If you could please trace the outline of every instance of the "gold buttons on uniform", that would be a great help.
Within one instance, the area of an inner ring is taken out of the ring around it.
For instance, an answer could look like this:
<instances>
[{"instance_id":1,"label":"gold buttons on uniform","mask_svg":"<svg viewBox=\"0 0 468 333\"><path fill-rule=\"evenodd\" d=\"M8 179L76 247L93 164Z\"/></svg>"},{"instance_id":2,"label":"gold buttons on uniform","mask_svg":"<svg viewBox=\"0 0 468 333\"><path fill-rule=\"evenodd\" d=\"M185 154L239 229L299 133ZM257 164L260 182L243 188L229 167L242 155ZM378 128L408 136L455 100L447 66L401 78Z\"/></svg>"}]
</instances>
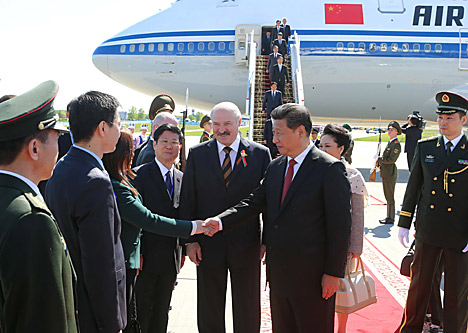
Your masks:
<instances>
[{"instance_id":1,"label":"gold buttons on uniform","mask_svg":"<svg viewBox=\"0 0 468 333\"><path fill-rule=\"evenodd\" d=\"M434 205L430 205L430 208L433 209L434 209Z\"/></svg>"},{"instance_id":2,"label":"gold buttons on uniform","mask_svg":"<svg viewBox=\"0 0 468 333\"><path fill-rule=\"evenodd\" d=\"M451 182L454 183L455 181L455 179L451 179Z\"/></svg>"},{"instance_id":3,"label":"gold buttons on uniform","mask_svg":"<svg viewBox=\"0 0 468 333\"><path fill-rule=\"evenodd\" d=\"M434 191L431 192L433 196L434 195L437 193Z\"/></svg>"},{"instance_id":4,"label":"gold buttons on uniform","mask_svg":"<svg viewBox=\"0 0 468 333\"><path fill-rule=\"evenodd\" d=\"M450 212L452 211L452 208L448 208L447 211Z\"/></svg>"},{"instance_id":5,"label":"gold buttons on uniform","mask_svg":"<svg viewBox=\"0 0 468 333\"><path fill-rule=\"evenodd\" d=\"M434 181L438 181L436 180L439 178L435 177L433 179Z\"/></svg>"},{"instance_id":6,"label":"gold buttons on uniform","mask_svg":"<svg viewBox=\"0 0 468 333\"><path fill-rule=\"evenodd\" d=\"M449 197L453 197L453 194L451 193L450 192Z\"/></svg>"}]
</instances>

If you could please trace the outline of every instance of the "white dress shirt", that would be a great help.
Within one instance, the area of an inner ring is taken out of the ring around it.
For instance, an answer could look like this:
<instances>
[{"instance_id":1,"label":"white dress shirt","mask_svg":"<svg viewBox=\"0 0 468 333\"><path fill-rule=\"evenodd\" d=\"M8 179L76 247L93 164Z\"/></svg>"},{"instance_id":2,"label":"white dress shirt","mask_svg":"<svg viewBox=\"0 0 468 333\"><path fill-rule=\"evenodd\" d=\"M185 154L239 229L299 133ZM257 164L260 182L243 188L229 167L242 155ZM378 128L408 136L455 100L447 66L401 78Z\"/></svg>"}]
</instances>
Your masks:
<instances>
[{"instance_id":1,"label":"white dress shirt","mask_svg":"<svg viewBox=\"0 0 468 333\"><path fill-rule=\"evenodd\" d=\"M294 158L294 159L296 162L297 163L293 166L294 170L293 176L292 180L293 180L298 171L306 156L312 148L312 143L310 142L308 146L304 151ZM289 163L292 158L288 156L287 159L287 165L285 173L285 177L289 168Z\"/></svg>"},{"instance_id":2,"label":"white dress shirt","mask_svg":"<svg viewBox=\"0 0 468 333\"><path fill-rule=\"evenodd\" d=\"M446 150L447 146L446 145L449 140L452 144L451 151L453 151L463 136L463 131L459 136L451 140L447 139L446 135L445 137L444 135L443 137L445 148Z\"/></svg>"},{"instance_id":3,"label":"white dress shirt","mask_svg":"<svg viewBox=\"0 0 468 333\"><path fill-rule=\"evenodd\" d=\"M36 184L35 184L30 180L27 178L19 174L12 172L4 170L0 170L0 174L4 174L12 176L17 178L21 180L28 185L41 200L44 201L40 192Z\"/></svg>"}]
</instances>

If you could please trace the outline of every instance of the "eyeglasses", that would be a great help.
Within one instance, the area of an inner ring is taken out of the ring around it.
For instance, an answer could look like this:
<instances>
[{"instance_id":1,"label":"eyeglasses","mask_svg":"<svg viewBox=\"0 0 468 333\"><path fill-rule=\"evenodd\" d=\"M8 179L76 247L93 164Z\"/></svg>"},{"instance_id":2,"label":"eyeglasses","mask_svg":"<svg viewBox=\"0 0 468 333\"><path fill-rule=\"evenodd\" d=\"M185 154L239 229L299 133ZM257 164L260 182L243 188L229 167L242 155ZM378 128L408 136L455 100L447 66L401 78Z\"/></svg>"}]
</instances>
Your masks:
<instances>
[{"instance_id":1,"label":"eyeglasses","mask_svg":"<svg viewBox=\"0 0 468 333\"><path fill-rule=\"evenodd\" d=\"M180 145L180 142L175 140L170 141L166 139L159 139L157 143L158 144L160 144L164 146L176 146Z\"/></svg>"}]
</instances>

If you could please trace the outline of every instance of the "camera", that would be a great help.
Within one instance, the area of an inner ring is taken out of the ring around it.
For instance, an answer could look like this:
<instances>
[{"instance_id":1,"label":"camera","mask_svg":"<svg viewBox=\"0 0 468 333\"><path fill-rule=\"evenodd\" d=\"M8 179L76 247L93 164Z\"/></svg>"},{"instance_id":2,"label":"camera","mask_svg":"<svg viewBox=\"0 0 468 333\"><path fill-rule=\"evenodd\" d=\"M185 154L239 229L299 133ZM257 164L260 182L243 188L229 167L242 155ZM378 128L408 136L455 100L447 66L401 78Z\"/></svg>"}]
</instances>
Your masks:
<instances>
[{"instance_id":1,"label":"camera","mask_svg":"<svg viewBox=\"0 0 468 333\"><path fill-rule=\"evenodd\" d=\"M421 130L425 130L424 129L426 125L426 122L420 114L420 111L413 111L412 114L411 114L407 117L412 120L410 121Z\"/></svg>"}]
</instances>

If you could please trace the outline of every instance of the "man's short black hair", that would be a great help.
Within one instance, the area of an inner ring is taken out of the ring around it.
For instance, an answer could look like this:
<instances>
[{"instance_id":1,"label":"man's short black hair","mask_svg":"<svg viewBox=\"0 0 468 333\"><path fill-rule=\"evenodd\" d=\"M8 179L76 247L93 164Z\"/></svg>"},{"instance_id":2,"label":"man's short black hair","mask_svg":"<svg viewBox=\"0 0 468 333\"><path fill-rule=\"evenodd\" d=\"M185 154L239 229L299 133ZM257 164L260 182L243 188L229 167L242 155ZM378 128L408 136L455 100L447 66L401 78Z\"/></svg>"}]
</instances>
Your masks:
<instances>
[{"instance_id":1,"label":"man's short black hair","mask_svg":"<svg viewBox=\"0 0 468 333\"><path fill-rule=\"evenodd\" d=\"M166 123L159 126L155 131L153 137L155 142L157 143L160 136L166 131L169 131L178 134L179 138L179 143L182 143L182 140L183 138L181 130L176 126L175 125Z\"/></svg>"},{"instance_id":2,"label":"man's short black hair","mask_svg":"<svg viewBox=\"0 0 468 333\"><path fill-rule=\"evenodd\" d=\"M49 130L43 130L19 139L12 140L0 142L0 165L8 165L13 163L25 146L28 145L31 140L36 139L43 143L47 143L49 134Z\"/></svg>"},{"instance_id":3,"label":"man's short black hair","mask_svg":"<svg viewBox=\"0 0 468 333\"><path fill-rule=\"evenodd\" d=\"M322 138L325 135L329 135L333 137L334 142L338 144L336 145L339 147L343 146L344 147L343 151L341 155L342 155L349 149L351 142L351 136L347 129L341 126L334 124L329 124L324 127L322 134Z\"/></svg>"},{"instance_id":4,"label":"man's short black hair","mask_svg":"<svg viewBox=\"0 0 468 333\"><path fill-rule=\"evenodd\" d=\"M296 130L300 125L304 126L306 133L309 137L312 127L312 123L309 109L305 106L293 103L288 103L277 107L272 111L271 116L274 120L286 119L286 124L289 129Z\"/></svg>"},{"instance_id":5,"label":"man's short black hair","mask_svg":"<svg viewBox=\"0 0 468 333\"><path fill-rule=\"evenodd\" d=\"M67 107L69 114L70 132L71 130L75 142L88 141L91 139L96 129L101 122L104 121L110 126L112 126L117 113L117 109L120 104L116 98L110 95L96 91L90 91L72 100Z\"/></svg>"}]
</instances>

